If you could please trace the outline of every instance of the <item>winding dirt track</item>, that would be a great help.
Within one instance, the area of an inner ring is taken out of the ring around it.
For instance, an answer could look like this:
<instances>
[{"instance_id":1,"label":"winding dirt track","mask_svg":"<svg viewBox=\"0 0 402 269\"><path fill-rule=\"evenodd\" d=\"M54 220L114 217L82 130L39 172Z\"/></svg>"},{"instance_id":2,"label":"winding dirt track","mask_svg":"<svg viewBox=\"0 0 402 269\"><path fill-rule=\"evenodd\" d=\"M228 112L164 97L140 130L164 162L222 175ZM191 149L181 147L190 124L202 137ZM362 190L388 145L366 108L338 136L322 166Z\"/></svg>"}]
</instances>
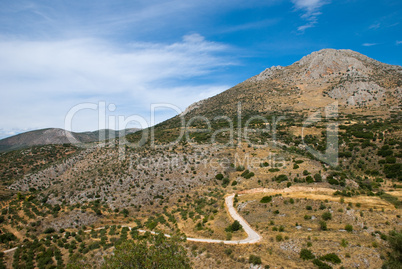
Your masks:
<instances>
[{"instance_id":1,"label":"winding dirt track","mask_svg":"<svg viewBox=\"0 0 402 269\"><path fill-rule=\"evenodd\" d=\"M233 206L233 201L235 194L231 194L225 198L225 201L227 209L230 215L234 220L238 220L247 234L248 236L247 238L240 240L223 240L211 239L191 238L187 238L188 241L203 242L210 243L214 243L235 244L252 244L256 243L262 239L262 238L256 231L252 229L248 223L244 220Z\"/></svg>"},{"instance_id":2,"label":"winding dirt track","mask_svg":"<svg viewBox=\"0 0 402 269\"><path fill-rule=\"evenodd\" d=\"M248 236L247 238L239 240L221 240L217 239L197 238L187 238L187 241L200 242L209 243L213 243L236 244L253 244L259 242L262 238L256 231L252 229L248 223L244 220L233 206L233 201L235 194L231 194L225 198L225 202L227 210L230 215L234 220L238 220L241 225ZM145 230L137 230L140 232L148 232ZM165 234L166 237L170 237L171 235ZM150 233L155 234L155 231ZM131 231L131 227L129 227Z\"/></svg>"},{"instance_id":3,"label":"winding dirt track","mask_svg":"<svg viewBox=\"0 0 402 269\"><path fill-rule=\"evenodd\" d=\"M253 244L259 242L262 238L257 232L250 227L246 220L244 220L233 206L233 201L235 194L231 194L225 198L225 202L227 210L231 217L235 220L239 221L248 236L247 238L239 240L220 240L216 239L196 238L187 238L188 241L198 242L211 243L238 244ZM11 249L5 250L4 253L8 253L16 250L17 247ZM96 230L104 229L104 227L100 227L95 229ZM148 232L145 230L137 230L140 232ZM131 231L131 227L122 225L122 227L128 227ZM171 236L165 233L165 236L169 237ZM89 232L92 230L87 230L84 232ZM151 235L156 233L151 231Z\"/></svg>"},{"instance_id":4,"label":"winding dirt track","mask_svg":"<svg viewBox=\"0 0 402 269\"><path fill-rule=\"evenodd\" d=\"M225 202L226 208L230 216L235 220L239 221L248 236L247 238L239 240L225 240L202 238L194 238L188 237L187 239L188 241L209 243L238 244L253 244L259 242L262 238L256 231L252 229L245 219L241 216L233 206L233 201L235 194L232 194L225 197ZM240 190L239 194L266 193L274 193L278 192L285 193L301 191L308 192L317 192L332 193L336 190L325 188L319 188L292 186L293 187L282 189L283 190L271 189L259 188L241 191ZM4 253L8 253L13 251L17 249L17 247L11 249L5 250ZM96 230L104 229L104 227L100 227L95 229ZM137 230L140 232L148 232L145 230ZM128 227L131 231L131 227L122 225L122 227ZM165 234L165 236L169 237L171 235ZM89 232L92 230L87 230L84 232ZM156 233L151 231L152 235Z\"/></svg>"}]
</instances>

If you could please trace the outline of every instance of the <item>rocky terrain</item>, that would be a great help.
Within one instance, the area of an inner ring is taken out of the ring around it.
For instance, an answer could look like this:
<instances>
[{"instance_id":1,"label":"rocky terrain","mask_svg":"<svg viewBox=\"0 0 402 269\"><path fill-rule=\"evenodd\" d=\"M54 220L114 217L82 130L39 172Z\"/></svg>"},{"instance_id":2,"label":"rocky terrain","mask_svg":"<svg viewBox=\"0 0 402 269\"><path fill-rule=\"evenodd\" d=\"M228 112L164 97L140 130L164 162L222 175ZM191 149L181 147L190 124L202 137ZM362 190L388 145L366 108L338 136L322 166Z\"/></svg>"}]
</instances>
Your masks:
<instances>
[{"instance_id":1,"label":"rocky terrain","mask_svg":"<svg viewBox=\"0 0 402 269\"><path fill-rule=\"evenodd\" d=\"M189 237L222 240L240 240L247 237L243 229L235 224L225 209L225 197L234 193L233 205L239 213L262 238L256 244L230 245L189 241L182 243L194 268L351 268L378 268L392 260L393 243L401 229L402 134L401 105L402 68L381 63L353 51L328 49L316 52L287 67L273 67L220 94L193 104L181 114L155 126L153 133L140 148L131 144L141 141L142 131L104 142L93 141L85 147L70 145L48 145L16 150L0 154L1 196L0 236L2 250L20 247L5 254L4 263L11 268L36 268L43 262L63 268L69 263L85 268L102 266L102 255L109 255L115 247L129 239L140 240L137 229L171 234L182 233ZM40 137L47 131L41 131L35 141L58 144L58 138ZM336 162L328 163L324 157L328 150L336 152Z\"/></svg>"}]
</instances>

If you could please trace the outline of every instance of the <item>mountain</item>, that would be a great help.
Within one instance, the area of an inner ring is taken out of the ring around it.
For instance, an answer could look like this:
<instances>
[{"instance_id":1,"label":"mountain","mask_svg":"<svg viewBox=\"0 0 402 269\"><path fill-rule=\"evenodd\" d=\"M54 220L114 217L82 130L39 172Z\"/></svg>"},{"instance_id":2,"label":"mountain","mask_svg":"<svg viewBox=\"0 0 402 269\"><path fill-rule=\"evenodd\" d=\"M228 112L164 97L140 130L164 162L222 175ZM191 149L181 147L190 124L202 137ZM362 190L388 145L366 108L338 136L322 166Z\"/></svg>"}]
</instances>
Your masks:
<instances>
[{"instance_id":1,"label":"mountain","mask_svg":"<svg viewBox=\"0 0 402 269\"><path fill-rule=\"evenodd\" d=\"M107 139L117 137L135 132L139 130L134 128L117 131L108 129L104 130L99 130L91 132L79 132L81 133L67 131L67 130L55 128L46 128L48 129L43 129L31 131L20 134L0 140L0 152L8 151L27 147L41 145L58 144L81 143L89 143Z\"/></svg>"},{"instance_id":2,"label":"mountain","mask_svg":"<svg viewBox=\"0 0 402 269\"><path fill-rule=\"evenodd\" d=\"M127 135L127 139L111 140L88 147L76 147L71 144L37 146L0 153L0 227L1 233L0 250L21 246L11 255L3 255L9 267L33 268L37 264L49 266L71 263L78 268L100 268L104 258L123 246L128 239L148 238L156 245L151 233L140 237L141 230L204 239L198 242L179 242L188 252L194 268L313 268L352 267L381 268L385 261L401 254L389 254L400 236L402 196L402 125L401 100L402 68L378 62L354 51L325 49L306 56L288 67L272 67L218 95L192 104L183 113L149 129ZM219 240L243 240L250 228L262 237L257 244L246 246L239 244L210 244ZM327 115L329 103L339 111L334 117L315 122L319 115ZM238 214L250 225L237 224L227 210ZM337 154L335 163L326 161L327 152ZM43 129L37 136L41 144L46 142ZM225 198L233 198L233 208L225 202ZM61 142L69 135L63 132Z\"/></svg>"},{"instance_id":3,"label":"mountain","mask_svg":"<svg viewBox=\"0 0 402 269\"><path fill-rule=\"evenodd\" d=\"M184 117L186 125L192 118L192 126L205 126L206 122L200 119L193 120L200 116L206 117L211 125L210 133L198 134L201 138L210 137L213 132L224 124L225 120L214 120L218 116L228 117L237 126L239 106L241 110L241 118L245 119L255 116L270 117L274 115L280 116L288 114L289 117L303 117L336 102L339 113L364 115L368 114L388 117L392 114L400 113L402 106L402 67L383 63L351 50L322 49L307 56L287 67L276 66L266 69L261 73L213 97L199 101L191 105L181 114L160 124L155 127L156 140L162 143L175 140L181 131L182 119ZM128 135L129 141L139 141L140 133Z\"/></svg>"},{"instance_id":4,"label":"mountain","mask_svg":"<svg viewBox=\"0 0 402 269\"><path fill-rule=\"evenodd\" d=\"M368 107L383 111L399 111L402 106L402 67L384 64L359 53L349 50L324 49L308 55L288 67L274 66L220 94L192 105L185 115L224 115L233 114L238 101L243 103L242 108L247 111L259 113L263 112L291 110L296 111L308 110L324 106L337 100L341 108L346 111L357 110Z\"/></svg>"}]
</instances>

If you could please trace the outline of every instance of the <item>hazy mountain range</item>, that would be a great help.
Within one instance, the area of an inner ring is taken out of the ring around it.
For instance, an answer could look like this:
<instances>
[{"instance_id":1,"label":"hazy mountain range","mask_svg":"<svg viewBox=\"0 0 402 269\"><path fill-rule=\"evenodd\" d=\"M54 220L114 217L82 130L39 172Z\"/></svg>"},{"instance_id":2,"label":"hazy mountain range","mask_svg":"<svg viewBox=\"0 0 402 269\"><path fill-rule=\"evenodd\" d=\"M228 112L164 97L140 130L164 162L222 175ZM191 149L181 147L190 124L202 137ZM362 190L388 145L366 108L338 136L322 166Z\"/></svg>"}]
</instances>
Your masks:
<instances>
[{"instance_id":1,"label":"hazy mountain range","mask_svg":"<svg viewBox=\"0 0 402 269\"><path fill-rule=\"evenodd\" d=\"M96 141L105 140L111 138L119 137L125 135L138 131L140 129L133 128L122 130L117 131L108 129L103 130L99 130L91 132L71 132L63 129L55 128L46 128L48 129L43 129L31 131L23 133L0 140L0 152L8 151L32 146L54 144L85 143L98 142Z\"/></svg>"}]
</instances>

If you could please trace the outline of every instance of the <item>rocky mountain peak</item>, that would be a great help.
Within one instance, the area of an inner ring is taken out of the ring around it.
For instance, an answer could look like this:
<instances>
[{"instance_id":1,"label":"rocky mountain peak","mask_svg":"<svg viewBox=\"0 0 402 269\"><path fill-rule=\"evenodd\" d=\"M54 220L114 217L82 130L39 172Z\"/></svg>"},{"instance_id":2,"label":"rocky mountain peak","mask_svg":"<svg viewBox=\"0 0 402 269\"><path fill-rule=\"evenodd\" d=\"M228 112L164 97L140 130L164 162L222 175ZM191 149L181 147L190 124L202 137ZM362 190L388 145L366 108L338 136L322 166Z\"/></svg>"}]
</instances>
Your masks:
<instances>
[{"instance_id":1,"label":"rocky mountain peak","mask_svg":"<svg viewBox=\"0 0 402 269\"><path fill-rule=\"evenodd\" d=\"M299 61L293 64L293 66L297 66L303 70L306 78L317 79L332 75L348 73L352 72L356 75L365 76L369 75L372 71L367 64L373 60L359 53L349 50L322 49L322 50L318 51L304 57Z\"/></svg>"}]
</instances>

